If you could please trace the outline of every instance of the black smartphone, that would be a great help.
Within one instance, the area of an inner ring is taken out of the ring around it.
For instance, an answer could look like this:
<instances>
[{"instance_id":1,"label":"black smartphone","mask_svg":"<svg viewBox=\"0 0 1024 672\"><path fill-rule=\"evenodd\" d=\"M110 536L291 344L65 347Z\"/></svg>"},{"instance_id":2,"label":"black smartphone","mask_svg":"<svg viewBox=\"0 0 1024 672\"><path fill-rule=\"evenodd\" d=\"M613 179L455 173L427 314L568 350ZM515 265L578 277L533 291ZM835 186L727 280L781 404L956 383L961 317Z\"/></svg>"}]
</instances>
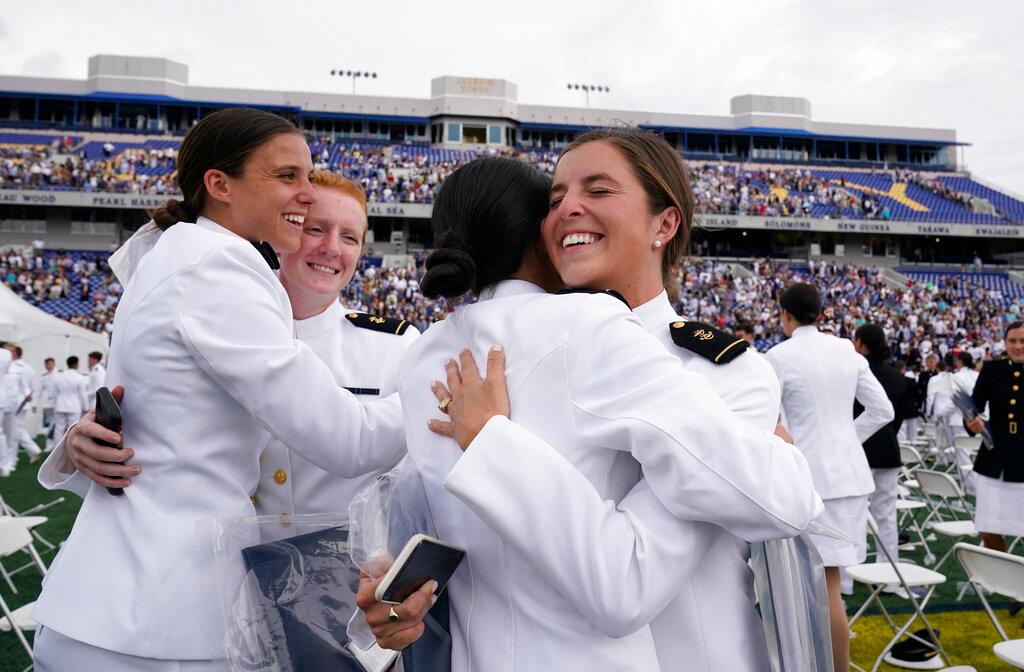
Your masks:
<instances>
[{"instance_id":1,"label":"black smartphone","mask_svg":"<svg viewBox=\"0 0 1024 672\"><path fill-rule=\"evenodd\" d=\"M438 582L435 594L439 594L456 570L466 554L464 550L426 535L418 534L413 536L378 585L375 592L375 598L381 602L399 604L431 579Z\"/></svg>"},{"instance_id":2,"label":"black smartphone","mask_svg":"<svg viewBox=\"0 0 1024 672\"><path fill-rule=\"evenodd\" d=\"M120 408L107 387L100 387L96 393L95 406L96 422L105 428L121 434L123 426L123 420ZM113 495L120 496L124 494L124 490L120 488L113 488L107 487L108 492ZM124 447L120 444L116 445L96 440L98 444L119 449Z\"/></svg>"}]
</instances>

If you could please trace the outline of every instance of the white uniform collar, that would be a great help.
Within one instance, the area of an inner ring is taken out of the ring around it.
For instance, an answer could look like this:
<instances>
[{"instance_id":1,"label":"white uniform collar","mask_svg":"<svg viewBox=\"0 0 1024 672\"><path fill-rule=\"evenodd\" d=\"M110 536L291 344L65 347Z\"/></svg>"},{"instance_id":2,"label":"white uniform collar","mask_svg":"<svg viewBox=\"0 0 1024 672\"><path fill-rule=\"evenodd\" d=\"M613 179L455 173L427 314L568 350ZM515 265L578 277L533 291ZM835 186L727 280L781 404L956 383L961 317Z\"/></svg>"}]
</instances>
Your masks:
<instances>
[{"instance_id":1,"label":"white uniform collar","mask_svg":"<svg viewBox=\"0 0 1024 672\"><path fill-rule=\"evenodd\" d=\"M526 281L515 279L511 279L501 281L491 286L484 288L480 293L478 297L478 301L484 301L496 298L502 298L516 295L534 293L547 293L544 289L532 283Z\"/></svg>"},{"instance_id":2,"label":"white uniform collar","mask_svg":"<svg viewBox=\"0 0 1024 672\"><path fill-rule=\"evenodd\" d=\"M672 322L676 321L680 318L668 299L667 292L663 290L654 298L634 309L633 313L640 319L649 332L653 332L658 329L666 327Z\"/></svg>"},{"instance_id":3,"label":"white uniform collar","mask_svg":"<svg viewBox=\"0 0 1024 672\"><path fill-rule=\"evenodd\" d=\"M320 314L301 320L294 320L294 332L297 339L304 340L316 336L327 331L332 328L337 329L343 317L343 308L340 301L335 301Z\"/></svg>"},{"instance_id":4,"label":"white uniform collar","mask_svg":"<svg viewBox=\"0 0 1024 672\"><path fill-rule=\"evenodd\" d=\"M199 216L194 224L200 227L214 232L233 237L242 238L242 237L210 219L203 216Z\"/></svg>"},{"instance_id":5,"label":"white uniform collar","mask_svg":"<svg viewBox=\"0 0 1024 672\"><path fill-rule=\"evenodd\" d=\"M804 336L819 333L818 328L814 325L805 325L795 329L792 333L791 337Z\"/></svg>"}]
</instances>

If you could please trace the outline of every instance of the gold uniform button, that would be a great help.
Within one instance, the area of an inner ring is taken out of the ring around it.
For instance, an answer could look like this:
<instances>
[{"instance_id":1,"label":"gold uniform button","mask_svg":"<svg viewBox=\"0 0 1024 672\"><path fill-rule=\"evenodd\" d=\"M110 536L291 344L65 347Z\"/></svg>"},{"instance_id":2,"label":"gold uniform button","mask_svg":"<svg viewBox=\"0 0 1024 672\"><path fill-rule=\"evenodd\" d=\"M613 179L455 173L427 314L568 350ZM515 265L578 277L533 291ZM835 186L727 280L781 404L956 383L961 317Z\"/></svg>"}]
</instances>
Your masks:
<instances>
[{"instance_id":1,"label":"gold uniform button","mask_svg":"<svg viewBox=\"0 0 1024 672\"><path fill-rule=\"evenodd\" d=\"M287 480L287 475L284 470L278 469L274 474L274 479L275 483L279 485L283 485Z\"/></svg>"},{"instance_id":2,"label":"gold uniform button","mask_svg":"<svg viewBox=\"0 0 1024 672\"><path fill-rule=\"evenodd\" d=\"M1019 371L1014 371L1013 375L1014 375L1015 378L1019 378L1021 376L1021 372Z\"/></svg>"},{"instance_id":3,"label":"gold uniform button","mask_svg":"<svg viewBox=\"0 0 1024 672\"><path fill-rule=\"evenodd\" d=\"M1013 385L1012 387L1012 391L1017 392L1015 391L1019 391L1019 386L1017 385Z\"/></svg>"},{"instance_id":4,"label":"gold uniform button","mask_svg":"<svg viewBox=\"0 0 1024 672\"><path fill-rule=\"evenodd\" d=\"M685 322L681 321L677 321L672 324L672 327L677 328L681 328L685 326Z\"/></svg>"},{"instance_id":5,"label":"gold uniform button","mask_svg":"<svg viewBox=\"0 0 1024 672\"><path fill-rule=\"evenodd\" d=\"M1013 420L1014 418L1014 414L1012 413L1008 413L1008 419Z\"/></svg>"},{"instance_id":6,"label":"gold uniform button","mask_svg":"<svg viewBox=\"0 0 1024 672\"><path fill-rule=\"evenodd\" d=\"M1009 401L1010 405L1016 405L1017 401L1016 399L1010 399Z\"/></svg>"}]
</instances>

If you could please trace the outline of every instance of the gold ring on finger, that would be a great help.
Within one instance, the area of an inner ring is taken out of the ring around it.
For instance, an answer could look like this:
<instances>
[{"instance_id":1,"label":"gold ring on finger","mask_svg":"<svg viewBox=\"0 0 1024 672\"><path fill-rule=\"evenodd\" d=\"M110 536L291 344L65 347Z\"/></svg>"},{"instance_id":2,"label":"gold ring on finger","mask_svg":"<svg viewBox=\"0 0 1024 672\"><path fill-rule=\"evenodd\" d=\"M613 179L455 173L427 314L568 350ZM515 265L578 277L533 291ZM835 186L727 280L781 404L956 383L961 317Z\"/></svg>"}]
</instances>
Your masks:
<instances>
[{"instance_id":1,"label":"gold ring on finger","mask_svg":"<svg viewBox=\"0 0 1024 672\"><path fill-rule=\"evenodd\" d=\"M438 404L438 408L441 412L446 414L448 413L448 409L453 400L453 398L449 396Z\"/></svg>"},{"instance_id":2,"label":"gold ring on finger","mask_svg":"<svg viewBox=\"0 0 1024 672\"><path fill-rule=\"evenodd\" d=\"M391 622L398 622L400 619L400 617L393 606L391 606L388 613L388 620Z\"/></svg>"}]
</instances>

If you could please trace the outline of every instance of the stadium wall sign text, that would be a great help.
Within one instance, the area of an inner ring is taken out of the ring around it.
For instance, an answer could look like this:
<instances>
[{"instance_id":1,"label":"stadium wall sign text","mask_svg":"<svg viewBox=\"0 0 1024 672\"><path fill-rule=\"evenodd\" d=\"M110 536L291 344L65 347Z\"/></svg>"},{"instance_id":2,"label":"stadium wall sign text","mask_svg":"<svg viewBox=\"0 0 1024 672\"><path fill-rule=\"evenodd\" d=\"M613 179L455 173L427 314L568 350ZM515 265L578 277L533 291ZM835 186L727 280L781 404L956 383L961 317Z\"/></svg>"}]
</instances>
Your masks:
<instances>
[{"instance_id":1,"label":"stadium wall sign text","mask_svg":"<svg viewBox=\"0 0 1024 672\"><path fill-rule=\"evenodd\" d=\"M798 231L903 235L975 237L1024 238L1024 226L1006 225L983 225L924 223L893 221L826 219L741 216L727 216L707 214L695 214L695 224L699 227L711 230L732 229Z\"/></svg>"},{"instance_id":2,"label":"stadium wall sign text","mask_svg":"<svg viewBox=\"0 0 1024 672\"><path fill-rule=\"evenodd\" d=\"M697 226L711 230L730 229L878 234L930 236L947 236L993 238L1024 238L1024 226L1004 225L978 225L892 221L740 216L705 214L697 214L694 219ZM92 192L25 190L0 190L0 204L10 204L36 206L109 208L120 209L154 209L175 195L98 193ZM429 219L432 209L432 205L419 203L368 203L368 214L372 217L385 217Z\"/></svg>"}]
</instances>

